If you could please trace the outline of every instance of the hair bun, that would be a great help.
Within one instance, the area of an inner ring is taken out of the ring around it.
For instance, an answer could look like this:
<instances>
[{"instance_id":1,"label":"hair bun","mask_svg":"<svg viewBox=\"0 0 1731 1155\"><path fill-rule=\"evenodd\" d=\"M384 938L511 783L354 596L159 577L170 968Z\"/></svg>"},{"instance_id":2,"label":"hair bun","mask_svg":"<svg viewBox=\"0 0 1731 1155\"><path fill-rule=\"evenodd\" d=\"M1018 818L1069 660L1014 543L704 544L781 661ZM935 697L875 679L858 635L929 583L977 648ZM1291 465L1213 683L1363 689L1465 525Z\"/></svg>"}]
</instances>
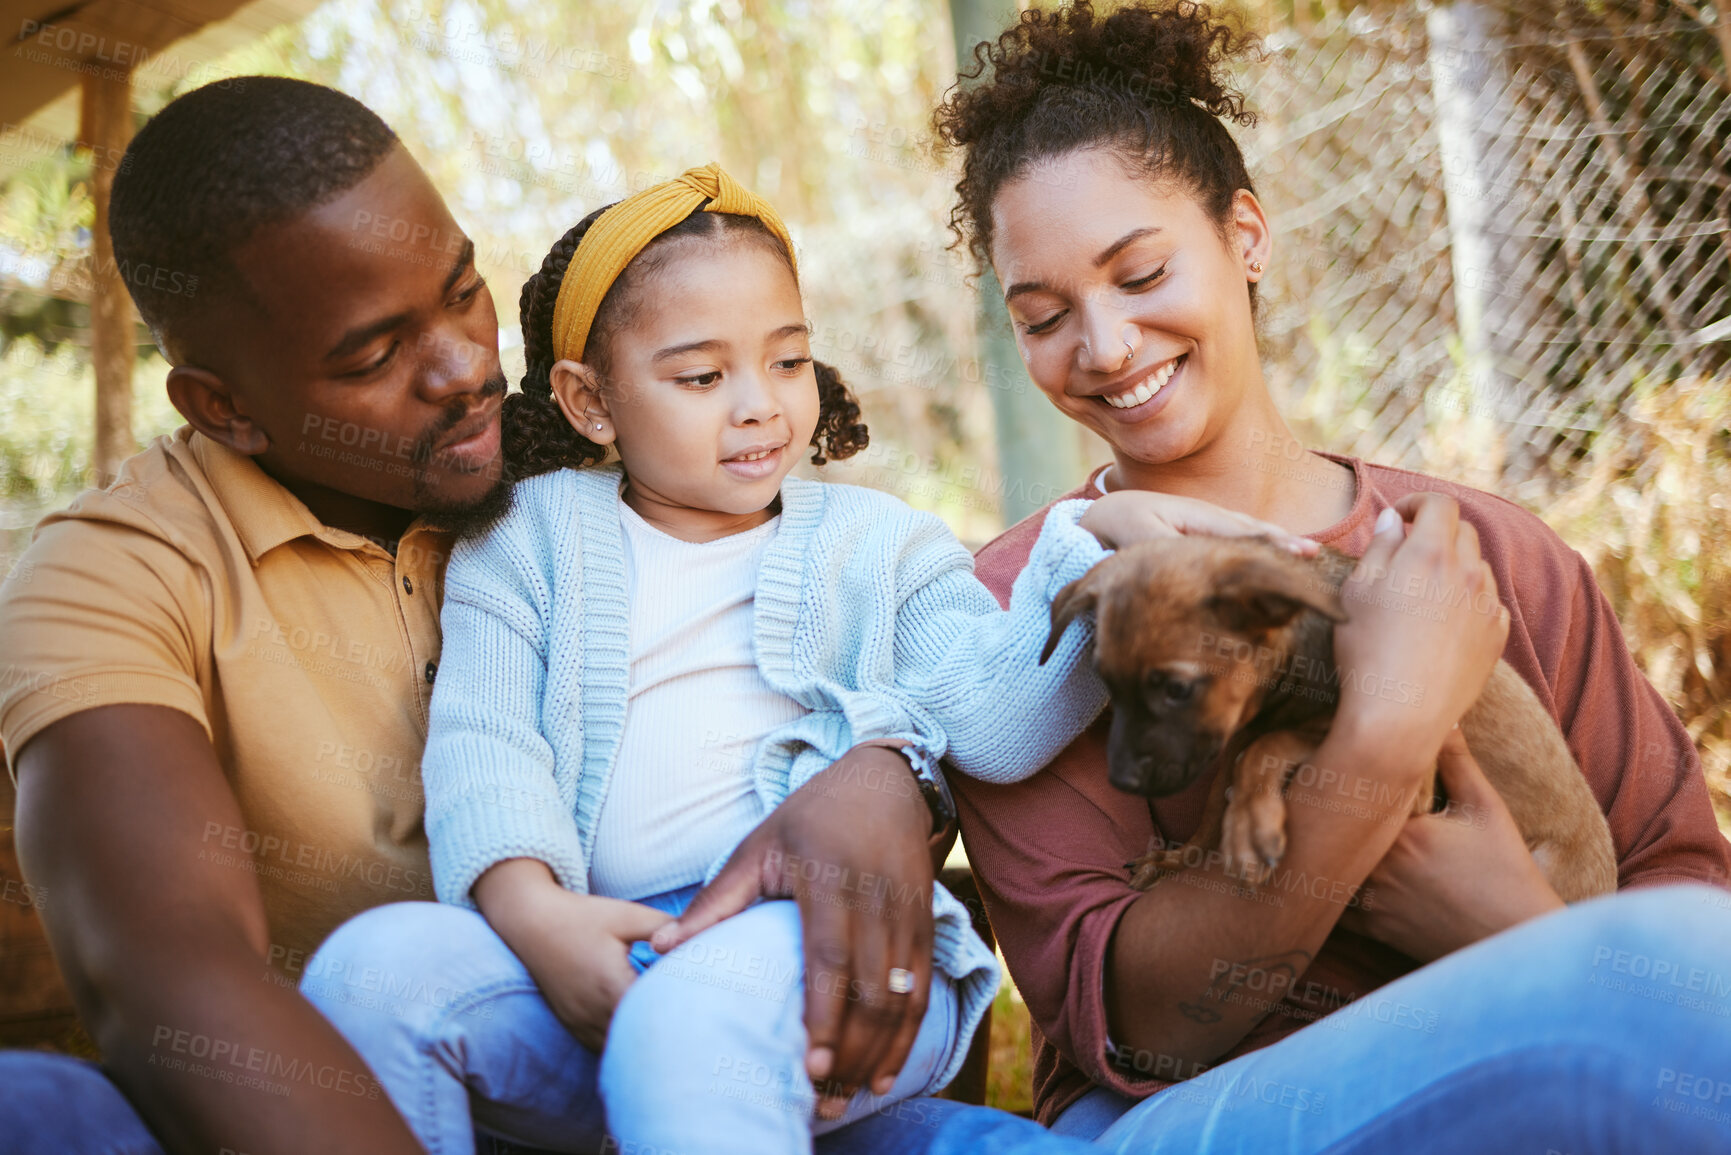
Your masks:
<instances>
[{"instance_id":1,"label":"hair bun","mask_svg":"<svg viewBox=\"0 0 1731 1155\"><path fill-rule=\"evenodd\" d=\"M1042 88L1060 87L1113 89L1144 97L1149 103L1193 102L1216 116L1242 125L1254 124L1255 116L1245 108L1243 94L1228 86L1225 77L1225 61L1257 52L1261 42L1232 15L1216 15L1208 5L1186 1L1166 6L1135 4L1099 16L1089 0L1079 1L1054 10L1029 9L994 42L981 42L973 51L974 67L963 76L975 80L991 68L994 84L1022 89L1031 101Z\"/></svg>"},{"instance_id":2,"label":"hair bun","mask_svg":"<svg viewBox=\"0 0 1731 1155\"><path fill-rule=\"evenodd\" d=\"M1155 169L1170 169L1204 192L1210 211L1219 215L1234 188L1250 188L1241 157L1222 122L1253 126L1257 117L1246 109L1243 94L1228 84L1228 63L1241 58L1261 59L1261 42L1234 13L1219 13L1201 2L1135 3L1100 15L1089 0L1077 0L1060 8L1027 10L997 38L976 44L961 83L949 92L933 119L941 141L967 151L951 226L983 255L991 240L990 196L1028 163L1094 143L1110 143L1138 156Z\"/></svg>"}]
</instances>

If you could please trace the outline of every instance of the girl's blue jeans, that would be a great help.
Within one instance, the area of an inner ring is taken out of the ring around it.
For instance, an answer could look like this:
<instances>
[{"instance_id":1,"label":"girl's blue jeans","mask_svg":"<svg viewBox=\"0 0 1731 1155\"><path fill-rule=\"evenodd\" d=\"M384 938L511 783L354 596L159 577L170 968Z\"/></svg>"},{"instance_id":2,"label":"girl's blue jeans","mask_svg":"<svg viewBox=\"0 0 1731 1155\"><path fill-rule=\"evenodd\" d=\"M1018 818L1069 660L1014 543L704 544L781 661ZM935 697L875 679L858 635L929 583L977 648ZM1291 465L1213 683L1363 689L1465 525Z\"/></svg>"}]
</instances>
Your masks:
<instances>
[{"instance_id":1,"label":"girl's blue jeans","mask_svg":"<svg viewBox=\"0 0 1731 1155\"><path fill-rule=\"evenodd\" d=\"M1118 1154L1398 1155L1685 1155L1731 1151L1731 894L1701 885L1632 891L1537 919L1416 971L1290 1037L1137 1104L1098 1091L1072 1108L1052 1131L1001 1112L924 1098L894 1103L818 1140L819 1155ZM100 1069L65 1056L0 1053L0 1152L69 1151L161 1155L148 1132ZM720 1125L712 1125L696 1150L727 1150ZM596 1150L647 1155L598 1136ZM706 1086L684 1109L696 1116L711 1100ZM399 993L430 1000L446 997L430 989Z\"/></svg>"},{"instance_id":2,"label":"girl's blue jeans","mask_svg":"<svg viewBox=\"0 0 1731 1155\"><path fill-rule=\"evenodd\" d=\"M891 1091L882 1098L861 1091L839 1121L817 1121L813 1088L805 1070L804 973L801 923L795 902L772 900L724 921L662 957L640 942L631 953L639 975L618 1005L601 1055L587 1049L556 1019L526 968L478 913L432 902L395 904L362 913L338 929L308 962L300 989L357 1048L431 1155L474 1151L476 1127L533 1148L564 1152L612 1151L648 1155L759 1155L812 1151L813 1136L933 1090L957 1045L958 1008L947 979L934 976L926 1014L909 1060ZM677 915L697 890L695 886L644 901Z\"/></svg>"}]
</instances>

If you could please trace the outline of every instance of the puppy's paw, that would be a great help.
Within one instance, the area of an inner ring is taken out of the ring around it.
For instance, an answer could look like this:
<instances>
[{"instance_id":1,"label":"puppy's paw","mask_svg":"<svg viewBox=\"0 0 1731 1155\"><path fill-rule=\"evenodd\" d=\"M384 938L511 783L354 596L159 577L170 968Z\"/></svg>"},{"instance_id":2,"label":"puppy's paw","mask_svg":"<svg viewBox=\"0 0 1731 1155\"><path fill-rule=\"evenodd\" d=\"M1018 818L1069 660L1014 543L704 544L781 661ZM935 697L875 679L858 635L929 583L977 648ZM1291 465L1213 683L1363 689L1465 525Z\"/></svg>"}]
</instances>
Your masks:
<instances>
[{"instance_id":1,"label":"puppy's paw","mask_svg":"<svg viewBox=\"0 0 1731 1155\"><path fill-rule=\"evenodd\" d=\"M1259 828L1253 807L1235 801L1228 808L1223 817L1221 846L1226 873L1255 887L1264 881L1284 851L1284 830L1280 831L1280 849L1271 862L1267 859L1261 838L1263 832Z\"/></svg>"},{"instance_id":2,"label":"puppy's paw","mask_svg":"<svg viewBox=\"0 0 1731 1155\"><path fill-rule=\"evenodd\" d=\"M1287 847L1285 828L1286 807L1280 794L1262 794L1253 799L1247 808L1250 842L1261 865L1271 872L1280 863Z\"/></svg>"},{"instance_id":3,"label":"puppy's paw","mask_svg":"<svg viewBox=\"0 0 1731 1155\"><path fill-rule=\"evenodd\" d=\"M1130 864L1132 871L1129 884L1134 890L1146 891L1173 872L1161 866L1152 856L1144 856Z\"/></svg>"},{"instance_id":4,"label":"puppy's paw","mask_svg":"<svg viewBox=\"0 0 1731 1155\"><path fill-rule=\"evenodd\" d=\"M1151 841L1149 849L1141 856L1127 865L1131 872L1130 885L1135 889L1146 891L1166 876L1180 872L1184 868L1185 846L1162 847L1156 839Z\"/></svg>"}]
</instances>

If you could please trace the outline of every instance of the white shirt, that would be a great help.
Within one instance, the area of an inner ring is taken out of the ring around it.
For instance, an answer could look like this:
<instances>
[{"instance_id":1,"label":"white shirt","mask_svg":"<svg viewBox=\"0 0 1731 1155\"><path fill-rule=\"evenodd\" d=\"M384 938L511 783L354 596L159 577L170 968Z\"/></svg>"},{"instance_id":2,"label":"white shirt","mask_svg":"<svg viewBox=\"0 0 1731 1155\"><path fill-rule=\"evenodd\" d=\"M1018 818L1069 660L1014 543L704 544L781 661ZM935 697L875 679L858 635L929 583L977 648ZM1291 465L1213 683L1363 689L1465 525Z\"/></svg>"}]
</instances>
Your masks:
<instances>
[{"instance_id":1,"label":"white shirt","mask_svg":"<svg viewBox=\"0 0 1731 1155\"><path fill-rule=\"evenodd\" d=\"M629 608L629 690L621 745L596 828L589 883L591 893L623 899L642 899L701 881L709 865L758 824L766 809L756 790L751 768L762 737L807 712L792 699L772 688L759 671L753 645L754 596L763 554L779 530L779 517L739 534L709 542L685 542L659 531L621 502Z\"/></svg>"}]
</instances>

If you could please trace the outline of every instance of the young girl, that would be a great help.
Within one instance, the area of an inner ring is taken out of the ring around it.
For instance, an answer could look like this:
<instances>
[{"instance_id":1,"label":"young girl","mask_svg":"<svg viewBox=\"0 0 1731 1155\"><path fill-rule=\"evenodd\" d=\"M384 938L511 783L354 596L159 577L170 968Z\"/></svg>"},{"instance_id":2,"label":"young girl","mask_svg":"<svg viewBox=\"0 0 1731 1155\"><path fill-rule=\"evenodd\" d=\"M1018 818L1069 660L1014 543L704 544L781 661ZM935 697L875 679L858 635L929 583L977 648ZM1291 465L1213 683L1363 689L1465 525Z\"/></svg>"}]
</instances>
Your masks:
<instances>
[{"instance_id":1,"label":"young girl","mask_svg":"<svg viewBox=\"0 0 1731 1155\"><path fill-rule=\"evenodd\" d=\"M818 464L866 445L858 407L832 369L812 362L790 240L775 211L711 164L591 215L562 238L521 295L528 372L505 414L505 454L517 484L508 514L454 552L445 581L443 652L423 769L438 908L364 916L337 934L309 967L308 991L356 1044L431 1151L469 1150L475 1124L533 1144L575 1151L610 1130L624 1151L809 1151L813 1135L890 1101L940 1089L953 1075L998 982L998 965L953 897L936 887L929 1004L909 1060L884 1096L861 1091L838 1119L815 1119L801 1011L804 965L796 904L764 902L659 958L642 941L681 910L769 810L856 745L878 739L905 744L915 771L946 755L965 773L1003 782L1035 773L1100 712L1105 690L1085 662L1089 627L1073 628L1048 663L1038 663L1053 595L1119 543L1169 532L1162 517L1214 532L1270 533L1267 525L1157 494L1058 507L1006 612L973 576L970 557L938 519L874 491L789 478L805 446ZM353 973L356 958L384 974L383 985L450 993L435 1010L412 1005L383 1017L320 994L319 974ZM864 999L907 997L918 959L858 993ZM865 896L894 919L894 880L877 880Z\"/></svg>"}]
</instances>

